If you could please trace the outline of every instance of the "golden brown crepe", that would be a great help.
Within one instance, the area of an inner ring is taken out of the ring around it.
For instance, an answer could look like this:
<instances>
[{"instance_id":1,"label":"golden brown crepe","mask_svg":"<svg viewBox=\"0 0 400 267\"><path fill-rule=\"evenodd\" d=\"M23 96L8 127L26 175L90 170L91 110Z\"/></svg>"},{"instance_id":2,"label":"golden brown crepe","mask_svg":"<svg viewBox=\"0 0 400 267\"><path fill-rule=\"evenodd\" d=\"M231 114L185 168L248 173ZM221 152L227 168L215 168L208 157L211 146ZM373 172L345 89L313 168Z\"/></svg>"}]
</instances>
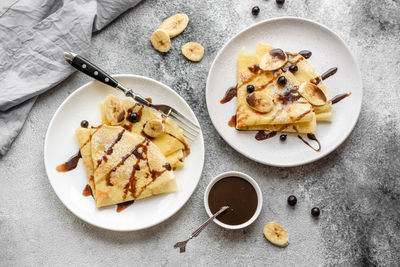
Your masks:
<instances>
[{"instance_id":1,"label":"golden brown crepe","mask_svg":"<svg viewBox=\"0 0 400 267\"><path fill-rule=\"evenodd\" d=\"M100 125L99 127L90 129L84 128L78 128L76 131L76 136L81 149L82 158L90 181L92 176L93 178L90 184L97 207L101 207L147 197L159 194L173 192L177 190L176 180L171 166L166 158L157 146L148 139L144 137L129 131L120 126L116 126Z\"/></svg>"},{"instance_id":2,"label":"golden brown crepe","mask_svg":"<svg viewBox=\"0 0 400 267\"><path fill-rule=\"evenodd\" d=\"M265 43L259 43L257 47L257 54L252 54L244 51L238 57L237 107L236 122L236 128L240 130L264 130L286 132L311 133L316 133L316 121L331 121L331 103L328 101L324 106L314 106L294 90L290 98L286 97L291 90L298 87L305 82L316 82L312 79L319 79L318 87L322 90L326 97L328 97L326 88L322 81L321 77L316 74L314 69L308 61L299 54L289 53L289 60L285 67L274 71L266 71L254 69L254 66L258 66L262 57L275 48ZM266 112L260 112L249 105L247 87L250 84L255 87L256 92L259 91L266 95L268 99L272 99L272 107L270 111ZM280 76L285 76L288 83L284 86L279 85L277 81ZM294 73L287 71L287 67L293 64L298 65L298 71Z\"/></svg>"},{"instance_id":3,"label":"golden brown crepe","mask_svg":"<svg viewBox=\"0 0 400 267\"><path fill-rule=\"evenodd\" d=\"M188 144L184 136L181 128L177 125L173 119L165 117L160 113L148 107L135 102L131 100L120 100L120 104L126 112L125 113L122 120L115 123L123 127L130 132L135 133L139 135L146 136L143 131L143 128L146 123L151 120L161 120L164 126L164 133L155 138L151 138L151 141L159 148L170 164L174 169L184 166L184 159L190 152ZM113 118L113 117L117 118L121 112L120 108L116 108L115 111L109 107L108 109L104 102L100 104L102 116L102 123L108 125L116 125L109 121L109 117ZM139 116L140 120L136 122L132 122L127 119L130 112L136 112ZM110 95L106 98L114 98L114 101L117 101L117 97ZM107 114L114 113L112 112L119 113L114 116L107 116Z\"/></svg>"}]
</instances>

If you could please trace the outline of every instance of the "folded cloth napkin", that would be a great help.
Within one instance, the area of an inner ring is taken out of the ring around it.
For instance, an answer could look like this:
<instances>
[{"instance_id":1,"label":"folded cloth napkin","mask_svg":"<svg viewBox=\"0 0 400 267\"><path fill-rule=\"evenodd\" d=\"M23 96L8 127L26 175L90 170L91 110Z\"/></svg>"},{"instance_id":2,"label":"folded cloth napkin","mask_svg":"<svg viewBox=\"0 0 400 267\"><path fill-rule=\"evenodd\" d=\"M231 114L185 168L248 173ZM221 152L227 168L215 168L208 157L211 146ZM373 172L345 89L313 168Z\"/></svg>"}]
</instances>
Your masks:
<instances>
[{"instance_id":1,"label":"folded cloth napkin","mask_svg":"<svg viewBox=\"0 0 400 267\"><path fill-rule=\"evenodd\" d=\"M20 131L37 96L53 87L69 76L75 70L63 60L63 51L72 51L85 56L89 54L92 32L99 31L123 12L137 4L141 0L8 0L0 0L0 155L3 156L9 149L12 143Z\"/></svg>"}]
</instances>

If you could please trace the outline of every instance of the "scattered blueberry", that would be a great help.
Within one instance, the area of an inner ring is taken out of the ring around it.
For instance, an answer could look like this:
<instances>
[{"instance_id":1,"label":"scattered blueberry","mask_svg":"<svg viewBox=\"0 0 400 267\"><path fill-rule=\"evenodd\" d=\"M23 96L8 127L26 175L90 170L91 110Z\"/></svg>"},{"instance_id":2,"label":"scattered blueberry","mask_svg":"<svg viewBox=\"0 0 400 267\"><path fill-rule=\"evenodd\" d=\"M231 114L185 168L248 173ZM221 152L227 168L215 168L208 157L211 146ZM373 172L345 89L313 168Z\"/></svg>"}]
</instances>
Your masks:
<instances>
[{"instance_id":1,"label":"scattered blueberry","mask_svg":"<svg viewBox=\"0 0 400 267\"><path fill-rule=\"evenodd\" d=\"M295 206L297 202L297 198L293 195L290 195L288 198L288 204L291 206Z\"/></svg>"},{"instance_id":2,"label":"scattered blueberry","mask_svg":"<svg viewBox=\"0 0 400 267\"><path fill-rule=\"evenodd\" d=\"M80 127L87 128L89 124L87 120L82 120L80 124L82 126Z\"/></svg>"},{"instance_id":3,"label":"scattered blueberry","mask_svg":"<svg viewBox=\"0 0 400 267\"><path fill-rule=\"evenodd\" d=\"M255 91L255 87L252 85L248 85L247 88L247 92L250 93L254 92Z\"/></svg>"},{"instance_id":4,"label":"scattered blueberry","mask_svg":"<svg viewBox=\"0 0 400 267\"><path fill-rule=\"evenodd\" d=\"M134 123L140 120L140 117L138 113L137 112L133 112L131 110L128 114L127 119L129 121L133 123Z\"/></svg>"},{"instance_id":5,"label":"scattered blueberry","mask_svg":"<svg viewBox=\"0 0 400 267\"><path fill-rule=\"evenodd\" d=\"M254 6L252 9L252 15L257 16L259 13L260 12L260 8L258 6Z\"/></svg>"},{"instance_id":6,"label":"scattered blueberry","mask_svg":"<svg viewBox=\"0 0 400 267\"><path fill-rule=\"evenodd\" d=\"M280 137L281 142L282 141L286 141L287 137L287 135L285 134L281 134Z\"/></svg>"},{"instance_id":7,"label":"scattered blueberry","mask_svg":"<svg viewBox=\"0 0 400 267\"><path fill-rule=\"evenodd\" d=\"M283 5L285 2L285 0L276 0L276 3L279 5Z\"/></svg>"},{"instance_id":8,"label":"scattered blueberry","mask_svg":"<svg viewBox=\"0 0 400 267\"><path fill-rule=\"evenodd\" d=\"M284 85L287 83L287 80L285 76L280 76L278 79L278 83L283 86Z\"/></svg>"},{"instance_id":9,"label":"scattered blueberry","mask_svg":"<svg viewBox=\"0 0 400 267\"><path fill-rule=\"evenodd\" d=\"M294 65L292 65L289 67L289 71L293 73L298 71L298 66Z\"/></svg>"},{"instance_id":10,"label":"scattered blueberry","mask_svg":"<svg viewBox=\"0 0 400 267\"><path fill-rule=\"evenodd\" d=\"M311 209L311 215L317 217L320 215L320 209L317 207L315 207Z\"/></svg>"}]
</instances>

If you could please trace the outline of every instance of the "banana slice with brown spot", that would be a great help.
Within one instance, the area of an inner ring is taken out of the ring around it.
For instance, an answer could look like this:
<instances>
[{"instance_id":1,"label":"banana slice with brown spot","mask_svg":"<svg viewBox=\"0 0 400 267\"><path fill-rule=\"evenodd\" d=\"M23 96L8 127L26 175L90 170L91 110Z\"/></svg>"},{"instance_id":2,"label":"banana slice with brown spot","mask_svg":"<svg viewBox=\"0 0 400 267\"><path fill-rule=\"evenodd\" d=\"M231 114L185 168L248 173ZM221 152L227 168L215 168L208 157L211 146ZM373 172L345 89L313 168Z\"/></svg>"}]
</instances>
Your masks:
<instances>
[{"instance_id":1,"label":"banana slice with brown spot","mask_svg":"<svg viewBox=\"0 0 400 267\"><path fill-rule=\"evenodd\" d=\"M278 224L274 222L269 222L264 228L263 232L267 240L273 244L280 247L285 247L289 244L289 239L287 231L282 227Z\"/></svg>"},{"instance_id":2,"label":"banana slice with brown spot","mask_svg":"<svg viewBox=\"0 0 400 267\"><path fill-rule=\"evenodd\" d=\"M246 98L247 104L253 109L257 111L262 113L266 113L271 111L273 107L273 101L271 97L267 95L268 94L264 91L254 91L253 93L249 94Z\"/></svg>"},{"instance_id":3,"label":"banana slice with brown spot","mask_svg":"<svg viewBox=\"0 0 400 267\"><path fill-rule=\"evenodd\" d=\"M194 42L189 42L182 46L182 52L185 57L190 60L196 62L200 61L203 57L204 53L204 49L202 45L198 43Z\"/></svg>"},{"instance_id":4,"label":"banana slice with brown spot","mask_svg":"<svg viewBox=\"0 0 400 267\"><path fill-rule=\"evenodd\" d=\"M158 120L148 120L150 121L146 122L143 128L143 132L148 136L155 138L163 134L165 130L162 121Z\"/></svg>"},{"instance_id":5,"label":"banana slice with brown spot","mask_svg":"<svg viewBox=\"0 0 400 267\"><path fill-rule=\"evenodd\" d=\"M168 34L165 30L161 29L157 29L152 35L150 40L151 40L152 45L157 51L162 52L168 52L170 49L171 43L170 38Z\"/></svg>"},{"instance_id":6,"label":"banana slice with brown spot","mask_svg":"<svg viewBox=\"0 0 400 267\"><path fill-rule=\"evenodd\" d=\"M316 85L310 82L305 82L300 85L298 90L299 94L303 97L311 104L315 106L322 106L326 104L327 100L326 96L322 90Z\"/></svg>"},{"instance_id":7,"label":"banana slice with brown spot","mask_svg":"<svg viewBox=\"0 0 400 267\"><path fill-rule=\"evenodd\" d=\"M178 35L183 32L186 28L188 24L189 20L188 16L185 14L176 14L172 16L163 21L163 22L159 28L164 30L168 33L170 38L172 38Z\"/></svg>"},{"instance_id":8,"label":"banana slice with brown spot","mask_svg":"<svg viewBox=\"0 0 400 267\"><path fill-rule=\"evenodd\" d=\"M259 65L262 70L269 71L273 71L281 68L286 64L288 60L288 56L287 55L283 50L278 48L279 49L273 49L266 53L264 55L261 59Z\"/></svg>"},{"instance_id":9,"label":"banana slice with brown spot","mask_svg":"<svg viewBox=\"0 0 400 267\"><path fill-rule=\"evenodd\" d=\"M122 123L124 121L126 112L123 104L121 100L117 97L113 95L108 95L105 100L104 105L104 110L106 118L111 125L118 125Z\"/></svg>"}]
</instances>

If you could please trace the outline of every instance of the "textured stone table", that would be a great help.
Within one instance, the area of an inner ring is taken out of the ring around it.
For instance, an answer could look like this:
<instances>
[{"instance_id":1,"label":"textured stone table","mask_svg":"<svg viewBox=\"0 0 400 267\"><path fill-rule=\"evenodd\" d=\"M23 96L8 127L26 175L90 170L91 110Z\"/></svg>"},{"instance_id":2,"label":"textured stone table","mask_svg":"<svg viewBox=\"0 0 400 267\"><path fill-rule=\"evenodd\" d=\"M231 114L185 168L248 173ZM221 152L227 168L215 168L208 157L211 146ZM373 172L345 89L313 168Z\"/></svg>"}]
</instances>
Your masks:
<instances>
[{"instance_id":1,"label":"textured stone table","mask_svg":"<svg viewBox=\"0 0 400 267\"><path fill-rule=\"evenodd\" d=\"M197 189L186 205L175 215L164 223L144 231L121 233L103 230L87 224L76 217L65 208L53 192L45 173L43 159L43 143L49 121L58 107L67 96L91 79L80 73L76 73L51 91L39 97L21 133L7 156L0 160L0 266L65 266L69 265L96 266L177 266L201 265L240 266L251 265L255 266L376 265L393 265L400 263L400 110L399 105L400 41L400 2L396 0L349 0L331 1L287 0L284 8L278 8L273 0L227 1L152 1L148 0L124 14L104 30L94 36L91 58L111 73L131 73L143 75L159 80L175 89L193 108L203 128L206 147L206 159L202 178ZM218 50L237 32L254 23L266 19L285 15L305 17L320 22L335 31L350 47L357 59L361 69L364 87L363 107L359 120L352 134L338 149L322 160L302 167L285 169L269 167L250 161L232 149L219 137L208 117L205 100L205 86L208 70ZM255 177L264 193L264 207L259 219L247 229L238 231L224 230L212 224L197 238L189 244L187 252L182 255L172 248L173 243L184 238L207 217L203 205L203 192L209 180L218 173L232 169L241 170ZM190 23L184 34L174 39L171 51L166 55L159 54L150 47L149 37L163 19L176 12L185 12L190 16ZM290 245L284 249L274 247L266 241L262 233L263 225L270 220L277 221L287 229L290 235ZM206 49L204 60L197 64L190 63L181 55L180 46L188 41L200 41ZM298 198L298 204L294 210L287 207L286 197L294 193ZM309 209L318 205L322 211L319 220L312 220ZM251 15L251 7L259 4L261 11L257 19Z\"/></svg>"}]
</instances>

